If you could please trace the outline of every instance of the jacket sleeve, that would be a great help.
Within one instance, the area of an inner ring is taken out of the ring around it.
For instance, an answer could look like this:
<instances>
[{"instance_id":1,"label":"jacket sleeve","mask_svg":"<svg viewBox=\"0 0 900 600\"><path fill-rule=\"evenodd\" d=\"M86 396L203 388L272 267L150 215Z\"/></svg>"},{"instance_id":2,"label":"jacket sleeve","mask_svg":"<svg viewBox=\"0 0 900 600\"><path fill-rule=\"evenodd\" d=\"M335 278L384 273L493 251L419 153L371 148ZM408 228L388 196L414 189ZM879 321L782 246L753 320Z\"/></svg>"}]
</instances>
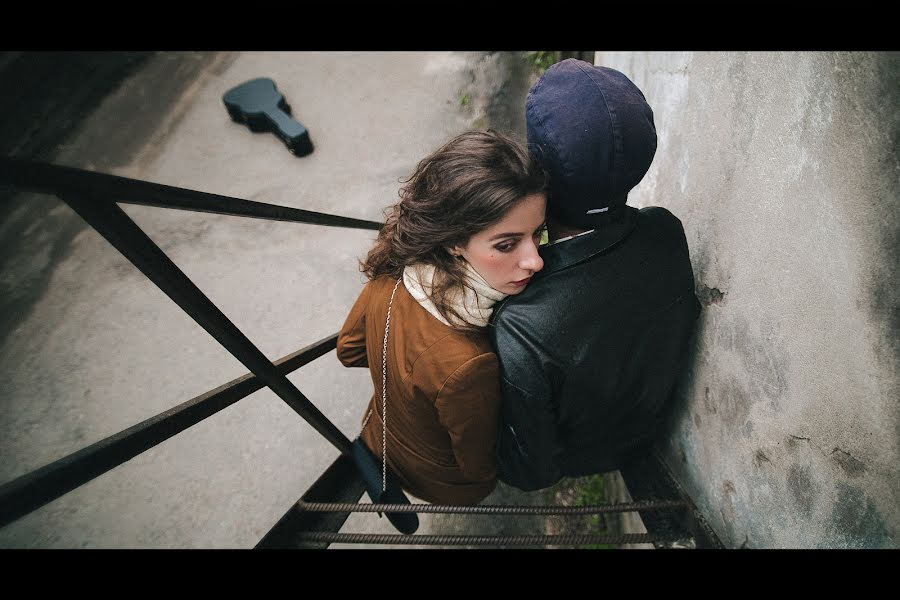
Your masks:
<instances>
[{"instance_id":1,"label":"jacket sleeve","mask_svg":"<svg viewBox=\"0 0 900 600\"><path fill-rule=\"evenodd\" d=\"M456 369L444 383L436 398L435 405L439 420L448 432L456 460L464 476L471 481L488 481L496 479L496 464L493 450L496 438L499 402L498 367L496 355L491 352L474 357Z\"/></svg>"},{"instance_id":2,"label":"jacket sleeve","mask_svg":"<svg viewBox=\"0 0 900 600\"><path fill-rule=\"evenodd\" d=\"M554 377L550 359L529 336L529 316L503 310L494 323L494 327L489 328L492 343L499 357L501 400L496 450L499 480L525 491L541 489L555 484L562 477L558 462L559 447L557 427L557 408L553 399L561 383Z\"/></svg>"},{"instance_id":3,"label":"jacket sleeve","mask_svg":"<svg viewBox=\"0 0 900 600\"><path fill-rule=\"evenodd\" d=\"M336 350L338 359L345 367L368 367L366 348L365 321L365 315L371 291L371 282L366 284L347 317L338 335Z\"/></svg>"}]
</instances>

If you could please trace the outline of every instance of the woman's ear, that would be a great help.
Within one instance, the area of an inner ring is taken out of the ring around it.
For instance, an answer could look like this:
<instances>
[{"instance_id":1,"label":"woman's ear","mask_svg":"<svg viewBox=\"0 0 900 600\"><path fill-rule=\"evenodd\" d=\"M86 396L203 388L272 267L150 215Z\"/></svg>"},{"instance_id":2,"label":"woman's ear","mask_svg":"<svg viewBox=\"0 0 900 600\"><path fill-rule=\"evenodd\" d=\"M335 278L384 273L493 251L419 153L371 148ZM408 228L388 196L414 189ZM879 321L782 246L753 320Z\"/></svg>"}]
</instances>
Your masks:
<instances>
[{"instance_id":1,"label":"woman's ear","mask_svg":"<svg viewBox=\"0 0 900 600\"><path fill-rule=\"evenodd\" d=\"M452 256L455 258L462 258L463 249L458 246L445 246L445 250Z\"/></svg>"}]
</instances>

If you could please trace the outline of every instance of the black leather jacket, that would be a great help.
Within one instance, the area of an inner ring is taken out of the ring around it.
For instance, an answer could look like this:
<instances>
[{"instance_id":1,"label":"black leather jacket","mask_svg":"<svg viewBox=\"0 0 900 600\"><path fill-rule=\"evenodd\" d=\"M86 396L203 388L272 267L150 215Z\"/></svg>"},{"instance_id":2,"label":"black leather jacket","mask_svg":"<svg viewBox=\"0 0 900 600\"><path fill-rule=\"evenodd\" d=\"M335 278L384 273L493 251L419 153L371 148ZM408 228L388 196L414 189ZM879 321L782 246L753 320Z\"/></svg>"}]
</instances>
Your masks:
<instances>
[{"instance_id":1,"label":"black leather jacket","mask_svg":"<svg viewBox=\"0 0 900 600\"><path fill-rule=\"evenodd\" d=\"M495 308L489 333L499 358L503 398L497 452L500 480L525 491L551 486L563 477L596 474L616 469L628 455L651 444L661 425L683 363L700 305L694 293L694 279L682 223L665 208L651 207L639 210L626 206L623 217L590 233L540 248L544 267L521 294L509 297Z\"/></svg>"}]
</instances>

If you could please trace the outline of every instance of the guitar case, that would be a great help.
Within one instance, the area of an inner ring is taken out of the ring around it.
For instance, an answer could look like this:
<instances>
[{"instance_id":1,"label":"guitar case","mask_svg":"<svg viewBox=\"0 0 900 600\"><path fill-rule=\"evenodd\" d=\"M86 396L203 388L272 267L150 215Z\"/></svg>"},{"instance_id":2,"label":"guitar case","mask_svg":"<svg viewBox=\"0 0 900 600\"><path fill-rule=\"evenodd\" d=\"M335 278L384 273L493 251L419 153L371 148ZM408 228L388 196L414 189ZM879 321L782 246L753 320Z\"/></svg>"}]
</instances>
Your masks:
<instances>
[{"instance_id":1,"label":"guitar case","mask_svg":"<svg viewBox=\"0 0 900 600\"><path fill-rule=\"evenodd\" d=\"M223 94L223 101L232 120L245 125L253 132L271 132L276 134L294 155L303 156L311 153L313 149L308 130L291 116L291 109L285 98L277 89L273 80L268 78L256 78L234 87Z\"/></svg>"}]
</instances>

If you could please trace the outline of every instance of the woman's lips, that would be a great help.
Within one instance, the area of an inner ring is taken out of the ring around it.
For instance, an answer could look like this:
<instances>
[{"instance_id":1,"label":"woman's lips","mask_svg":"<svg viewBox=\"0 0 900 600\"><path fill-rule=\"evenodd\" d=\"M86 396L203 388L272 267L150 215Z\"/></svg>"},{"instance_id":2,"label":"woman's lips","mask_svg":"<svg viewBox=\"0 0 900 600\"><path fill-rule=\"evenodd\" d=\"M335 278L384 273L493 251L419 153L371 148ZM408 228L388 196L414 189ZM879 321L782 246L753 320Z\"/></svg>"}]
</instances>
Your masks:
<instances>
[{"instance_id":1,"label":"woman's lips","mask_svg":"<svg viewBox=\"0 0 900 600\"><path fill-rule=\"evenodd\" d=\"M519 287L522 287L528 284L531 279L531 277L529 277L522 280L512 282L512 285Z\"/></svg>"}]
</instances>

